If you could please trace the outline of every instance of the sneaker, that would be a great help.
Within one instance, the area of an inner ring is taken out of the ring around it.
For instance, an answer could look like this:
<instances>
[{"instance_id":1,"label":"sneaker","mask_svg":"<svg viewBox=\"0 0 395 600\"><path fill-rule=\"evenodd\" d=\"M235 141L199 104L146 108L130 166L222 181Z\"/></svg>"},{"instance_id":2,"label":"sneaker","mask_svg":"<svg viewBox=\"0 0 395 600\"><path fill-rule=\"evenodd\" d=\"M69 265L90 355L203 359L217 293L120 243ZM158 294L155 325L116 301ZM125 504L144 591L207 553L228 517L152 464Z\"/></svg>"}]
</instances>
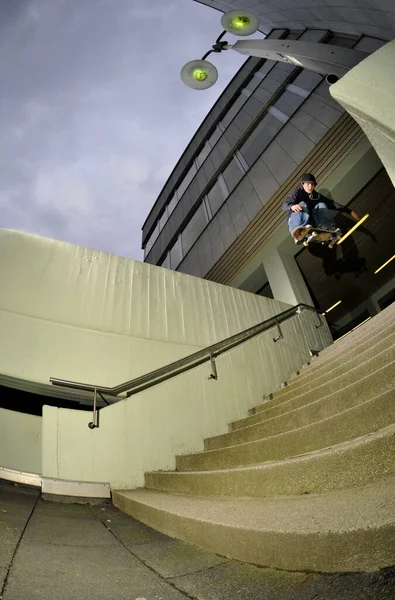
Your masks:
<instances>
[{"instance_id":1,"label":"sneaker","mask_svg":"<svg viewBox=\"0 0 395 600\"><path fill-rule=\"evenodd\" d=\"M306 239L305 237L303 240L298 240L294 239L294 243L297 245L301 245ZM312 225L310 224L308 224L303 227L307 228L312 228Z\"/></svg>"}]
</instances>

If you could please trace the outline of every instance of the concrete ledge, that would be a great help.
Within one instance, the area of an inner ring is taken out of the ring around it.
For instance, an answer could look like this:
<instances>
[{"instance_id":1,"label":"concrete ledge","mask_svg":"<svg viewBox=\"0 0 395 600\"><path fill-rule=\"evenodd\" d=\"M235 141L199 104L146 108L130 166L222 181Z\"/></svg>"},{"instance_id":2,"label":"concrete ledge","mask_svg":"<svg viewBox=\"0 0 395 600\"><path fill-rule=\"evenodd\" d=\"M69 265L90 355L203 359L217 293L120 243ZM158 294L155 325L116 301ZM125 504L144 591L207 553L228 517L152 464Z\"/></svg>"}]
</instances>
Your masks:
<instances>
[{"instance_id":1,"label":"concrete ledge","mask_svg":"<svg viewBox=\"0 0 395 600\"><path fill-rule=\"evenodd\" d=\"M182 539L212 552L255 564L289 570L329 572L375 571L393 564L395 559L393 541L395 534L395 479L391 478L379 483L334 493L295 497L280 497L267 499L249 498L234 499L193 497L141 490L113 492L113 502L117 507L146 524L172 537Z\"/></svg>"},{"instance_id":2,"label":"concrete ledge","mask_svg":"<svg viewBox=\"0 0 395 600\"><path fill-rule=\"evenodd\" d=\"M40 474L29 473L15 470L0 466L0 479L32 486L37 487L41 487L42 480Z\"/></svg>"},{"instance_id":3,"label":"concrete ledge","mask_svg":"<svg viewBox=\"0 0 395 600\"><path fill-rule=\"evenodd\" d=\"M61 497L92 498L110 498L111 494L110 485L107 483L95 483L87 482L69 481L42 477L42 493L46 495L48 500L50 495Z\"/></svg>"}]
</instances>

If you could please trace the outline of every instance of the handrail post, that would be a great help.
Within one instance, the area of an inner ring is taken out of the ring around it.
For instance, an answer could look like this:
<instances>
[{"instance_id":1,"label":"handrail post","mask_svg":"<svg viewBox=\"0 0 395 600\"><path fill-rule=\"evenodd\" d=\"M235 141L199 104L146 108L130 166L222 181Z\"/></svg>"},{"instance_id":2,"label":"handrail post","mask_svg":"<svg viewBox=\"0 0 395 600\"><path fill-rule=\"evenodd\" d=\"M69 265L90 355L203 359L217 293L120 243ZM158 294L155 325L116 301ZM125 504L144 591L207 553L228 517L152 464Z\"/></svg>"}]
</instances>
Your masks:
<instances>
[{"instance_id":1,"label":"handrail post","mask_svg":"<svg viewBox=\"0 0 395 600\"><path fill-rule=\"evenodd\" d=\"M317 329L323 325L323 319L322 321L321 316L318 312L316 313L319 324L314 326L317 328L315 329Z\"/></svg>"},{"instance_id":2,"label":"handrail post","mask_svg":"<svg viewBox=\"0 0 395 600\"><path fill-rule=\"evenodd\" d=\"M211 351L210 350L209 357L210 355L210 360L211 368L212 372L208 378L209 380L212 379L217 380L218 378L217 370L215 361L215 357Z\"/></svg>"},{"instance_id":3,"label":"handrail post","mask_svg":"<svg viewBox=\"0 0 395 600\"><path fill-rule=\"evenodd\" d=\"M273 342L277 342L279 340L283 338L283 334L279 322L278 324L278 320L276 318L276 323L279 335L277 337L273 338Z\"/></svg>"},{"instance_id":4,"label":"handrail post","mask_svg":"<svg viewBox=\"0 0 395 600\"><path fill-rule=\"evenodd\" d=\"M98 389L94 388L93 393L94 393L93 398L93 420L87 426L91 429L98 428L97 417L97 390Z\"/></svg>"}]
</instances>

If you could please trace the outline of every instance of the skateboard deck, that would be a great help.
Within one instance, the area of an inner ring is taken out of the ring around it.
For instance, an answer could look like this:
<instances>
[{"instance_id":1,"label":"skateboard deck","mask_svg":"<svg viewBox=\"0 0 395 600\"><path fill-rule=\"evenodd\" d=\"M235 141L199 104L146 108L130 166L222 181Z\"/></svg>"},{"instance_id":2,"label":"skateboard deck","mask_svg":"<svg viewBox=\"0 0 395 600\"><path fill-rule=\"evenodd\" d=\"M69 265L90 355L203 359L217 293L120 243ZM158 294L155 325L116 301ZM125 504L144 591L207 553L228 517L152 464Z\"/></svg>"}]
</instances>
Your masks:
<instances>
[{"instance_id":1,"label":"skateboard deck","mask_svg":"<svg viewBox=\"0 0 395 600\"><path fill-rule=\"evenodd\" d=\"M296 228L292 232L292 236L298 241L302 241L304 246L307 246L311 243L327 243L328 247L331 248L341 239L342 235L339 231L327 230L319 228L301 226Z\"/></svg>"}]
</instances>

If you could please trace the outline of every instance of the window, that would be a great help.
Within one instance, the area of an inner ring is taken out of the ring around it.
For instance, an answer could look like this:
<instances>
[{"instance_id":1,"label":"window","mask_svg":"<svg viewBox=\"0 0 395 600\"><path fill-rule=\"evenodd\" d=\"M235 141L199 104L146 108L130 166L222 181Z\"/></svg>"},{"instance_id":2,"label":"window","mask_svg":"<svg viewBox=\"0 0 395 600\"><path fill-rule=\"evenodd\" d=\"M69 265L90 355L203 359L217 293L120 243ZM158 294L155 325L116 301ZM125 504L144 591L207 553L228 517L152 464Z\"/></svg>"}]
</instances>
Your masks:
<instances>
[{"instance_id":1,"label":"window","mask_svg":"<svg viewBox=\"0 0 395 600\"><path fill-rule=\"evenodd\" d=\"M278 110L288 116L292 116L296 110L300 107L304 100L304 98L288 90L284 92L273 106Z\"/></svg>"},{"instance_id":2,"label":"window","mask_svg":"<svg viewBox=\"0 0 395 600\"><path fill-rule=\"evenodd\" d=\"M241 167L237 161L233 158L229 164L223 172L223 176L229 193L231 193L237 185L241 179L243 177L244 173Z\"/></svg>"},{"instance_id":3,"label":"window","mask_svg":"<svg viewBox=\"0 0 395 600\"><path fill-rule=\"evenodd\" d=\"M222 133L219 127L217 126L209 139L209 143L211 147L212 149L216 143L220 137L221 137Z\"/></svg>"},{"instance_id":4,"label":"window","mask_svg":"<svg viewBox=\"0 0 395 600\"><path fill-rule=\"evenodd\" d=\"M228 111L222 120L223 127L227 127L232 121L235 116L246 101L247 97L241 94L238 97ZM259 83L259 81L257 81L257 86Z\"/></svg>"},{"instance_id":5,"label":"window","mask_svg":"<svg viewBox=\"0 0 395 600\"><path fill-rule=\"evenodd\" d=\"M178 193L178 197L181 198L184 193L191 182L197 171L197 168L195 163L193 163L189 170L182 181L178 188L177 193Z\"/></svg>"},{"instance_id":6,"label":"window","mask_svg":"<svg viewBox=\"0 0 395 600\"><path fill-rule=\"evenodd\" d=\"M207 220L206 213L204 209L203 204L201 204L190 220L181 234L183 255L187 253L193 245L207 224Z\"/></svg>"},{"instance_id":7,"label":"window","mask_svg":"<svg viewBox=\"0 0 395 600\"><path fill-rule=\"evenodd\" d=\"M308 70L304 70L303 72L299 74L293 82L292 85L307 91L311 91L322 81L323 77L319 74Z\"/></svg>"},{"instance_id":8,"label":"window","mask_svg":"<svg viewBox=\"0 0 395 600\"><path fill-rule=\"evenodd\" d=\"M251 166L261 154L267 146L274 138L282 126L282 122L271 114L266 114L262 120L251 134L244 144L241 148L240 151L244 159L249 166Z\"/></svg>"},{"instance_id":9,"label":"window","mask_svg":"<svg viewBox=\"0 0 395 600\"><path fill-rule=\"evenodd\" d=\"M159 220L159 230L162 231L164 226L166 223L168 219L168 210L167 206L166 206Z\"/></svg>"},{"instance_id":10,"label":"window","mask_svg":"<svg viewBox=\"0 0 395 600\"><path fill-rule=\"evenodd\" d=\"M170 250L169 254L170 260L170 268L175 270L182 260L183 256L182 251L181 236L179 236L177 240Z\"/></svg>"},{"instance_id":11,"label":"window","mask_svg":"<svg viewBox=\"0 0 395 600\"><path fill-rule=\"evenodd\" d=\"M160 266L164 268L170 269L170 263L169 254L167 254L165 258L161 264Z\"/></svg>"},{"instance_id":12,"label":"window","mask_svg":"<svg viewBox=\"0 0 395 600\"><path fill-rule=\"evenodd\" d=\"M159 234L159 223L157 223L154 229L146 243L144 251L144 256L146 257L150 251L157 238Z\"/></svg>"},{"instance_id":13,"label":"window","mask_svg":"<svg viewBox=\"0 0 395 600\"><path fill-rule=\"evenodd\" d=\"M210 145L207 141L197 157L197 163L199 167L202 166L202 165L209 154L211 149Z\"/></svg>"},{"instance_id":14,"label":"window","mask_svg":"<svg viewBox=\"0 0 395 600\"><path fill-rule=\"evenodd\" d=\"M172 213L178 202L177 193L175 193L171 199L168 205L168 214L170 215Z\"/></svg>"},{"instance_id":15,"label":"window","mask_svg":"<svg viewBox=\"0 0 395 600\"><path fill-rule=\"evenodd\" d=\"M210 190L207 195L209 205L212 215L215 215L216 213L222 205L225 199L225 196L221 188L219 181L217 181Z\"/></svg>"}]
</instances>

